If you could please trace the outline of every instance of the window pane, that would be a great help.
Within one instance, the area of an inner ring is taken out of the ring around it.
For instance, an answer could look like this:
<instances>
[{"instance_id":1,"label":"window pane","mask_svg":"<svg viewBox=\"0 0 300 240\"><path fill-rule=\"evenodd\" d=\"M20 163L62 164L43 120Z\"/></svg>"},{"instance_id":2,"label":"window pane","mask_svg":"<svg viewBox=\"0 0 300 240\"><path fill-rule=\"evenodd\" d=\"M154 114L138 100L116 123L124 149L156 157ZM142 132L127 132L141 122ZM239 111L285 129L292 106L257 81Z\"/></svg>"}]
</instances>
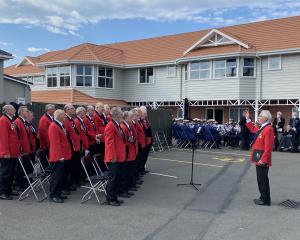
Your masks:
<instances>
[{"instance_id":1,"label":"window pane","mask_svg":"<svg viewBox=\"0 0 300 240\"><path fill-rule=\"evenodd\" d=\"M70 86L70 77L68 76L64 77L60 77L60 86Z\"/></svg>"},{"instance_id":2,"label":"window pane","mask_svg":"<svg viewBox=\"0 0 300 240\"><path fill-rule=\"evenodd\" d=\"M269 60L269 68L272 69L280 69L280 57L270 57Z\"/></svg>"},{"instance_id":3,"label":"window pane","mask_svg":"<svg viewBox=\"0 0 300 240\"><path fill-rule=\"evenodd\" d=\"M32 78L33 84L36 85L43 85L45 83L44 80L44 76L36 76ZM26 80L24 81L27 81L27 77Z\"/></svg>"},{"instance_id":4,"label":"window pane","mask_svg":"<svg viewBox=\"0 0 300 240\"><path fill-rule=\"evenodd\" d=\"M200 65L200 69L209 69L210 68L210 64L207 60L207 62L201 62Z\"/></svg>"},{"instance_id":5,"label":"window pane","mask_svg":"<svg viewBox=\"0 0 300 240\"><path fill-rule=\"evenodd\" d=\"M236 67L236 59L227 59L226 64L227 67Z\"/></svg>"},{"instance_id":6,"label":"window pane","mask_svg":"<svg viewBox=\"0 0 300 240\"><path fill-rule=\"evenodd\" d=\"M169 66L168 69L168 76L171 77L176 77L176 66Z\"/></svg>"},{"instance_id":7,"label":"window pane","mask_svg":"<svg viewBox=\"0 0 300 240\"><path fill-rule=\"evenodd\" d=\"M153 83L153 75L148 75L147 78L147 83Z\"/></svg>"},{"instance_id":8,"label":"window pane","mask_svg":"<svg viewBox=\"0 0 300 240\"><path fill-rule=\"evenodd\" d=\"M103 77L99 77L98 80L98 87L105 87L105 78Z\"/></svg>"},{"instance_id":9,"label":"window pane","mask_svg":"<svg viewBox=\"0 0 300 240\"><path fill-rule=\"evenodd\" d=\"M145 83L146 79L146 69L140 69L140 83Z\"/></svg>"},{"instance_id":10,"label":"window pane","mask_svg":"<svg viewBox=\"0 0 300 240\"><path fill-rule=\"evenodd\" d=\"M236 68L235 67L229 68L231 67L227 68L226 72L226 76L229 77L235 77L236 75Z\"/></svg>"},{"instance_id":11,"label":"window pane","mask_svg":"<svg viewBox=\"0 0 300 240\"><path fill-rule=\"evenodd\" d=\"M214 117L214 109L207 109L206 114L206 119L208 120L209 119L213 119Z\"/></svg>"},{"instance_id":12,"label":"window pane","mask_svg":"<svg viewBox=\"0 0 300 240\"><path fill-rule=\"evenodd\" d=\"M61 67L59 68L60 74L61 75L70 75L70 67L68 66L63 66L65 67Z\"/></svg>"},{"instance_id":13,"label":"window pane","mask_svg":"<svg viewBox=\"0 0 300 240\"><path fill-rule=\"evenodd\" d=\"M243 70L243 76L254 76L254 68L253 67L249 68L251 67L244 67Z\"/></svg>"},{"instance_id":14,"label":"window pane","mask_svg":"<svg viewBox=\"0 0 300 240\"><path fill-rule=\"evenodd\" d=\"M238 122L239 121L238 117L239 111L239 109L230 109L229 116L229 118L234 120L234 122Z\"/></svg>"},{"instance_id":15,"label":"window pane","mask_svg":"<svg viewBox=\"0 0 300 240\"><path fill-rule=\"evenodd\" d=\"M83 77L81 76L76 76L76 86L83 86Z\"/></svg>"},{"instance_id":16,"label":"window pane","mask_svg":"<svg viewBox=\"0 0 300 240\"><path fill-rule=\"evenodd\" d=\"M92 67L90 66L85 66L85 75L92 75Z\"/></svg>"},{"instance_id":17,"label":"window pane","mask_svg":"<svg viewBox=\"0 0 300 240\"><path fill-rule=\"evenodd\" d=\"M225 77L225 69L216 69L215 72L215 78L221 78Z\"/></svg>"},{"instance_id":18,"label":"window pane","mask_svg":"<svg viewBox=\"0 0 300 240\"><path fill-rule=\"evenodd\" d=\"M83 75L83 65L77 65L76 70L77 75Z\"/></svg>"},{"instance_id":19,"label":"window pane","mask_svg":"<svg viewBox=\"0 0 300 240\"><path fill-rule=\"evenodd\" d=\"M210 78L210 70L204 70L200 71L200 79L206 79Z\"/></svg>"},{"instance_id":20,"label":"window pane","mask_svg":"<svg viewBox=\"0 0 300 240\"><path fill-rule=\"evenodd\" d=\"M90 76L85 76L85 86L92 86L92 77Z\"/></svg>"},{"instance_id":21,"label":"window pane","mask_svg":"<svg viewBox=\"0 0 300 240\"><path fill-rule=\"evenodd\" d=\"M147 68L147 77L146 82L149 83L153 83L153 68Z\"/></svg>"},{"instance_id":22,"label":"window pane","mask_svg":"<svg viewBox=\"0 0 300 240\"><path fill-rule=\"evenodd\" d=\"M113 88L113 79L111 78L106 78L106 88Z\"/></svg>"},{"instance_id":23,"label":"window pane","mask_svg":"<svg viewBox=\"0 0 300 240\"><path fill-rule=\"evenodd\" d=\"M219 60L215 62L215 67L218 68L225 68L225 62L226 64L225 60Z\"/></svg>"},{"instance_id":24,"label":"window pane","mask_svg":"<svg viewBox=\"0 0 300 240\"><path fill-rule=\"evenodd\" d=\"M198 70L199 68L199 63L191 63L190 66L190 70Z\"/></svg>"},{"instance_id":25,"label":"window pane","mask_svg":"<svg viewBox=\"0 0 300 240\"><path fill-rule=\"evenodd\" d=\"M113 77L113 69L111 68L106 68L106 77Z\"/></svg>"},{"instance_id":26,"label":"window pane","mask_svg":"<svg viewBox=\"0 0 300 240\"><path fill-rule=\"evenodd\" d=\"M99 68L98 75L101 76L105 76L105 68Z\"/></svg>"},{"instance_id":27,"label":"window pane","mask_svg":"<svg viewBox=\"0 0 300 240\"><path fill-rule=\"evenodd\" d=\"M186 81L188 78L188 67L186 64L184 67L184 75Z\"/></svg>"},{"instance_id":28,"label":"window pane","mask_svg":"<svg viewBox=\"0 0 300 240\"><path fill-rule=\"evenodd\" d=\"M199 79L199 71L191 71L190 74L190 79L193 80Z\"/></svg>"},{"instance_id":29,"label":"window pane","mask_svg":"<svg viewBox=\"0 0 300 240\"><path fill-rule=\"evenodd\" d=\"M244 66L247 67L254 67L254 59L252 58L244 58Z\"/></svg>"},{"instance_id":30,"label":"window pane","mask_svg":"<svg viewBox=\"0 0 300 240\"><path fill-rule=\"evenodd\" d=\"M56 76L57 74L57 68L55 67L51 67L53 68L47 68L47 75L50 76Z\"/></svg>"}]
</instances>

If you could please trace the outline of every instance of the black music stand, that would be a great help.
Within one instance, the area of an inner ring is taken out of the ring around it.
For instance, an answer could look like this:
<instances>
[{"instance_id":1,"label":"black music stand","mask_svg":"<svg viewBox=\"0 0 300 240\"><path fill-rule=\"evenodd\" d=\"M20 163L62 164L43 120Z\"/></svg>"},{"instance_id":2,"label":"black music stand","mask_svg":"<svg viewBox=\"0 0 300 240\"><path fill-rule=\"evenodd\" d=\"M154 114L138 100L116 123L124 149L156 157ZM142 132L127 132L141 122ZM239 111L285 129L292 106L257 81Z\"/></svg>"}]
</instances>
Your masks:
<instances>
[{"instance_id":1,"label":"black music stand","mask_svg":"<svg viewBox=\"0 0 300 240\"><path fill-rule=\"evenodd\" d=\"M198 191L200 190L195 186L199 186L203 185L199 183L194 183L193 179L194 175L194 156L196 148L196 144L195 141L192 141L192 158L191 171L191 175L190 182L188 183L177 184L177 186L192 186Z\"/></svg>"}]
</instances>

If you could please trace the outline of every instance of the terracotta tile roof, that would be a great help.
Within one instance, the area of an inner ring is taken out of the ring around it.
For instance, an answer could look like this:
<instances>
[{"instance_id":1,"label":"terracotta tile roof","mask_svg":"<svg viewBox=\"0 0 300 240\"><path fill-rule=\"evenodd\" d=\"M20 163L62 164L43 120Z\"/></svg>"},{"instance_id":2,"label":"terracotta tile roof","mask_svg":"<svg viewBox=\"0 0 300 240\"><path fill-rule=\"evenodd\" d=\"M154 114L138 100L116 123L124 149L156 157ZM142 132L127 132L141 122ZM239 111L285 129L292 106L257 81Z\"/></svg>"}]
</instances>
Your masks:
<instances>
[{"instance_id":1,"label":"terracotta tile roof","mask_svg":"<svg viewBox=\"0 0 300 240\"><path fill-rule=\"evenodd\" d=\"M49 52L31 59L36 63L67 61L89 61L104 62L121 65L148 64L168 61L173 62L178 59L183 57L183 53L208 33L211 29L160 37L117 43L104 45L98 45L87 43L82 44L63 50ZM248 52L282 50L296 48L300 48L300 16L292 17L265 21L220 28L218 30L250 46L249 50L238 45L232 45L202 48L193 50L184 57L189 57L204 56L214 54L223 54L235 52ZM5 72L13 76L14 72L9 68L10 73L6 72L6 67ZM29 73L29 69L24 67L24 71ZM35 67L34 72L39 71Z\"/></svg>"},{"instance_id":2,"label":"terracotta tile roof","mask_svg":"<svg viewBox=\"0 0 300 240\"><path fill-rule=\"evenodd\" d=\"M31 65L23 65L16 67L16 64L5 68L4 71L5 74L15 76L20 76L24 74L24 75L29 74L44 74L45 71L44 68Z\"/></svg>"},{"instance_id":3,"label":"terracotta tile roof","mask_svg":"<svg viewBox=\"0 0 300 240\"><path fill-rule=\"evenodd\" d=\"M81 105L94 104L100 101L111 106L128 106L128 105L125 101L121 100L113 99L106 99L94 98L88 95L77 90L71 89L69 90L37 90L31 91L31 98L32 102L42 102L47 103L62 104L71 103L77 105Z\"/></svg>"}]
</instances>

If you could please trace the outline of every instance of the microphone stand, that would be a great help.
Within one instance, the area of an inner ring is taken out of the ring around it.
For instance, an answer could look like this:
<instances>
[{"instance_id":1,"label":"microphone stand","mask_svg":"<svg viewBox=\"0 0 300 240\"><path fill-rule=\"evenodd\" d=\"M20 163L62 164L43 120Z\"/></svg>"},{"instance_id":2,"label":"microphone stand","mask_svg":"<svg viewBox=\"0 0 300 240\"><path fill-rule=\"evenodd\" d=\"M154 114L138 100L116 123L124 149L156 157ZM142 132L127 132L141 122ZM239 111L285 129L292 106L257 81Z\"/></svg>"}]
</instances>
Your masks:
<instances>
[{"instance_id":1,"label":"microphone stand","mask_svg":"<svg viewBox=\"0 0 300 240\"><path fill-rule=\"evenodd\" d=\"M191 175L190 182L188 183L177 184L177 186L192 186L198 191L200 190L195 186L199 186L203 185L199 183L194 183L193 176L194 178L194 158L196 147L196 146L195 142L192 142L192 154Z\"/></svg>"}]
</instances>

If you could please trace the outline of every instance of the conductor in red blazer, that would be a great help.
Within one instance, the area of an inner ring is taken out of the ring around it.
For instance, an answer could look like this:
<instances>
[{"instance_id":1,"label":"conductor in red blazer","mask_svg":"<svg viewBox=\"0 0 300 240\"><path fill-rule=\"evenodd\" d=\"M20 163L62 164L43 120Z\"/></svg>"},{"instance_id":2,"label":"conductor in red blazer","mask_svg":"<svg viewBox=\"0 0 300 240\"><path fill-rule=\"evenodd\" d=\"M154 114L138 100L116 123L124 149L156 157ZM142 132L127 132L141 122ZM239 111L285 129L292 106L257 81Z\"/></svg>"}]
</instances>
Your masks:
<instances>
[{"instance_id":1,"label":"conductor in red blazer","mask_svg":"<svg viewBox=\"0 0 300 240\"><path fill-rule=\"evenodd\" d=\"M272 120L272 114L267 110L262 110L259 115L258 120L260 127L256 127L251 121L249 117L249 112L246 113L247 124L246 125L250 132L255 133L255 137L252 144L251 156L250 157L251 161L256 165L257 179L258 186L260 194L260 196L258 199L254 199L254 203L257 205L264 205L269 206L271 205L270 190L268 174L270 165L272 167L272 152L274 141L274 132L273 128L271 124Z\"/></svg>"},{"instance_id":2,"label":"conductor in red blazer","mask_svg":"<svg viewBox=\"0 0 300 240\"><path fill-rule=\"evenodd\" d=\"M44 151L43 152L47 155L45 156L42 156L41 159L43 167L47 167L48 165L47 159L46 156L48 157L49 159L49 142L48 129L50 125L53 120L53 116L55 109L55 105L51 104L47 104L45 107L45 114L40 118L38 126L38 137L40 145L40 149Z\"/></svg>"},{"instance_id":3,"label":"conductor in red blazer","mask_svg":"<svg viewBox=\"0 0 300 240\"><path fill-rule=\"evenodd\" d=\"M105 129L105 161L107 164L109 169L108 176L108 182L106 186L106 204L114 206L119 206L123 202L118 199L117 195L118 193L119 187L118 183L120 179L120 163L123 163L126 159L126 147L125 143L126 141L124 133L121 128L120 125L123 116L122 112L120 108L115 107L112 108L110 113L112 119L108 124Z\"/></svg>"},{"instance_id":4,"label":"conductor in red blazer","mask_svg":"<svg viewBox=\"0 0 300 240\"><path fill-rule=\"evenodd\" d=\"M16 109L11 105L5 105L2 109L3 114L0 118L0 200L13 200L12 195L16 195L12 190L13 177L14 171L14 167L18 158L20 154L20 138L18 130L16 126L13 122L13 118L15 115Z\"/></svg>"},{"instance_id":5,"label":"conductor in red blazer","mask_svg":"<svg viewBox=\"0 0 300 240\"><path fill-rule=\"evenodd\" d=\"M72 156L72 150L70 140L67 132L63 124L64 120L65 120L66 116L64 111L59 109L54 112L54 121L50 125L48 130L50 146L49 153L49 161L51 164L52 171L50 179L50 199L48 200L58 203L63 203L66 197L62 195L62 190L64 175L65 162L70 160Z\"/></svg>"}]
</instances>

